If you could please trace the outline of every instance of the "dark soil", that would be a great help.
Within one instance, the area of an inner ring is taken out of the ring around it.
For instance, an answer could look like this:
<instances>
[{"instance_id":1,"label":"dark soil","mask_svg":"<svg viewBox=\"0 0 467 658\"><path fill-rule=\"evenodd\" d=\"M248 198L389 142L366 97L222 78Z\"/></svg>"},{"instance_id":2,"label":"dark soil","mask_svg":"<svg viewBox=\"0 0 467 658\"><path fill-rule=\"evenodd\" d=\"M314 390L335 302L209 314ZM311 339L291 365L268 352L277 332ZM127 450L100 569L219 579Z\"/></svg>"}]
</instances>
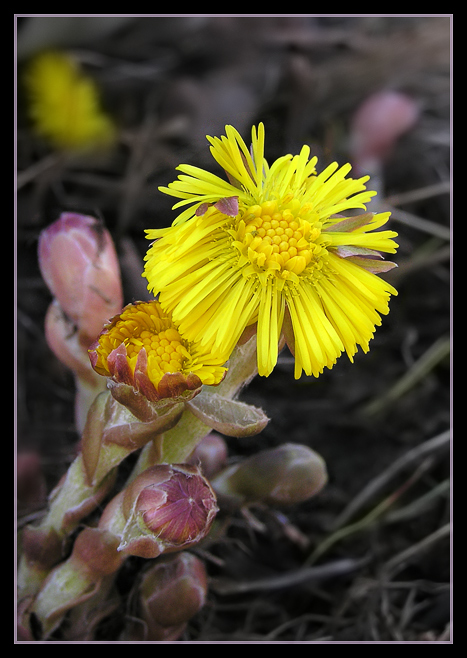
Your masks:
<instances>
[{"instance_id":1,"label":"dark soil","mask_svg":"<svg viewBox=\"0 0 467 658\"><path fill-rule=\"evenodd\" d=\"M294 380L292 360L285 351L270 378L255 378L241 398L263 408L272 420L258 437L228 440L230 458L237 459L286 441L307 444L325 458L330 479L322 493L307 502L279 510L259 507L234 515L223 539L206 546L203 554L212 584L206 606L189 624L180 642L377 642L450 641L450 440L443 441L450 427L450 360L446 346L450 333L450 266L449 253L450 201L450 17L214 17L133 17L109 30L109 19L95 29L53 30L42 45L62 47L76 54L102 87L105 102L122 127L120 144L109 159L47 164L52 151L31 132L21 87L21 73L30 53L26 36L33 18L18 18L17 245L17 448L40 454L47 487L50 491L73 458L78 437L73 422L74 383L72 375L51 355L43 334L44 315L52 298L37 269L37 242L40 231L68 210L102 217L120 252L126 302L147 297L140 275L146 244L143 229L167 225L173 220L172 201L156 188L175 179L174 167L183 162L214 169L204 135L222 135L225 123L234 124L248 142L251 125L264 120L269 161L309 143L323 166L333 159L347 163L350 118L363 99L382 88L400 90L420 102L419 122L397 142L384 164L381 206L394 208L391 227L399 233L398 269L384 275L399 290L366 355L359 354L352 365L345 356L321 377ZM119 576L122 606L98 626L97 641L117 641L125 616L131 612L131 587L142 561L131 558ZM310 565L329 568L325 571L296 581L294 572ZM392 503L379 515L377 507L391 495ZM309 558L328 541L314 560Z\"/></svg>"}]
</instances>

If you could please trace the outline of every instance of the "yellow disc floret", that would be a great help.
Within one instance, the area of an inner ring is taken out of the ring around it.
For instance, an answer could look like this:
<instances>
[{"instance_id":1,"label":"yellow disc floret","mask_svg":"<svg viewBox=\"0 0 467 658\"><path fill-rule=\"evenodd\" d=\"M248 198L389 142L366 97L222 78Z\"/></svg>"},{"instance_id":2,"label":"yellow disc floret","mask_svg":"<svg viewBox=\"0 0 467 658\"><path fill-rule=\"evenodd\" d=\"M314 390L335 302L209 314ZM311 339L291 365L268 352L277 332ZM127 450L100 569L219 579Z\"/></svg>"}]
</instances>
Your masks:
<instances>
[{"instance_id":1,"label":"yellow disc floret","mask_svg":"<svg viewBox=\"0 0 467 658\"><path fill-rule=\"evenodd\" d=\"M125 342L127 349L127 354L130 365L134 368L138 355L143 346L146 350L150 370L154 369L158 369L164 372L182 372L187 359L190 359L190 354L183 344L182 339L178 331L173 327L155 334L148 330L142 330L138 337L134 336Z\"/></svg>"},{"instance_id":2,"label":"yellow disc floret","mask_svg":"<svg viewBox=\"0 0 467 658\"><path fill-rule=\"evenodd\" d=\"M321 223L314 220L308 203L302 206L296 198L285 205L274 200L248 207L237 222L236 230L232 232L235 237L233 244L240 253L239 265L251 264L251 272L273 274L279 279L286 280L295 279L310 266L321 266L319 261L326 253L325 245L321 243ZM248 268L244 273L248 275Z\"/></svg>"}]
</instances>

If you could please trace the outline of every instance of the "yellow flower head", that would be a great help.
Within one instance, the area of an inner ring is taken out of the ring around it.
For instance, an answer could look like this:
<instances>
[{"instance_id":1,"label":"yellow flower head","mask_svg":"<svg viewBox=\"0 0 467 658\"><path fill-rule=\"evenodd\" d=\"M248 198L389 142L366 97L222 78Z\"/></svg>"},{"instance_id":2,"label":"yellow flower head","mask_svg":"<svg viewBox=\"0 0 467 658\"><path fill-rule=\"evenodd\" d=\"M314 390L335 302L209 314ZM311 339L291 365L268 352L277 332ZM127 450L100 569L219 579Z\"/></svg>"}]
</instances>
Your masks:
<instances>
[{"instance_id":1,"label":"yellow flower head","mask_svg":"<svg viewBox=\"0 0 467 658\"><path fill-rule=\"evenodd\" d=\"M388 299L397 290L375 274L391 269L395 264L383 261L379 252L395 253L394 231L376 231L387 222L390 213L366 213L345 218L342 214L347 209L363 209L375 193L366 190L367 177L356 179L346 178L351 168L349 164L339 167L335 162L318 174L316 170L317 157L310 158L309 146L303 146L299 155L280 157L270 167L264 157L264 128L261 123L257 130L253 127L251 153L234 127L226 126L226 137L209 139L213 156L226 172L229 182L197 167L181 165L179 178L161 191L182 199L173 208L188 206L169 228L148 230L147 237L153 241L146 255L145 275L150 290L157 295L164 309L171 312L184 335L207 348L215 347L230 353L246 328L257 322L257 354L259 375L269 375L277 362L279 341L282 332L295 358L295 378L302 374L318 376L326 366L330 369L344 350L352 361L358 345L366 352L376 326L381 323L380 314L388 314Z\"/></svg>"},{"instance_id":2,"label":"yellow flower head","mask_svg":"<svg viewBox=\"0 0 467 658\"><path fill-rule=\"evenodd\" d=\"M157 301L129 304L105 326L97 340L89 349L91 364L96 372L111 379L118 384L128 384L151 401L183 396L199 389L203 384L218 385L225 376L226 368L222 366L222 361L193 343L187 341L175 326L169 314L165 313Z\"/></svg>"},{"instance_id":3,"label":"yellow flower head","mask_svg":"<svg viewBox=\"0 0 467 658\"><path fill-rule=\"evenodd\" d=\"M58 52L46 52L38 55L29 63L25 78L25 84L29 105L29 113L35 129L39 135L50 142L55 148L67 150L82 150L110 144L115 137L115 127L112 121L103 111L101 107L97 88L93 80L85 76L75 61L66 55Z\"/></svg>"}]
</instances>

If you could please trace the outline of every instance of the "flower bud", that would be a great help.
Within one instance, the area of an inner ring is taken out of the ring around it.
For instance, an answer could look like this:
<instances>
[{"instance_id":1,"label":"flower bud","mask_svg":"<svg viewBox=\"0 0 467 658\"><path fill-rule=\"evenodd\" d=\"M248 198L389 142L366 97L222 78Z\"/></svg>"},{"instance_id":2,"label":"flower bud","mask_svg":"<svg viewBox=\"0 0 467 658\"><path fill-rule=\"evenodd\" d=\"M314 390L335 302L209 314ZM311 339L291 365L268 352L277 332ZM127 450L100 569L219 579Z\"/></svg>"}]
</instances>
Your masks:
<instances>
[{"instance_id":1,"label":"flower bud","mask_svg":"<svg viewBox=\"0 0 467 658\"><path fill-rule=\"evenodd\" d=\"M39 453L31 451L18 453L17 458L17 495L18 511L22 513L27 513L36 510L46 503L47 493L45 477L43 473Z\"/></svg>"},{"instance_id":2,"label":"flower bud","mask_svg":"<svg viewBox=\"0 0 467 658\"><path fill-rule=\"evenodd\" d=\"M118 260L111 236L100 221L92 217L71 213L62 213L59 219L43 231L40 236L38 254L41 273L48 287L63 311L76 328L80 344L86 348L96 339L106 321L120 311L123 304L123 297Z\"/></svg>"},{"instance_id":3,"label":"flower bud","mask_svg":"<svg viewBox=\"0 0 467 658\"><path fill-rule=\"evenodd\" d=\"M224 467L228 456L227 445L223 437L212 431L201 440L189 458L188 463L199 466L205 477L210 478L222 468Z\"/></svg>"},{"instance_id":4,"label":"flower bud","mask_svg":"<svg viewBox=\"0 0 467 658\"><path fill-rule=\"evenodd\" d=\"M275 448L262 451L243 461L228 467L210 480L221 506L237 508L248 504L260 502L272 505L288 505L305 501L318 493L328 481L325 463L317 453L304 445L287 443Z\"/></svg>"},{"instance_id":5,"label":"flower bud","mask_svg":"<svg viewBox=\"0 0 467 658\"><path fill-rule=\"evenodd\" d=\"M123 495L122 511L126 521L119 550L126 553L148 558L156 557L161 554L181 550L197 543L207 535L218 509L215 495L209 483L202 475L197 467L184 464L173 465L163 464L148 468L128 486Z\"/></svg>"},{"instance_id":6,"label":"flower bud","mask_svg":"<svg viewBox=\"0 0 467 658\"><path fill-rule=\"evenodd\" d=\"M170 402L187 401L199 393L203 384L218 385L224 377L227 369L222 365L226 359L202 350L196 343L188 343L173 323L170 315L163 311L158 301L136 302L128 305L106 325L88 351L93 370L109 379L109 389L117 401L126 406L138 417L138 408L150 401L157 407L165 406Z\"/></svg>"},{"instance_id":7,"label":"flower bud","mask_svg":"<svg viewBox=\"0 0 467 658\"><path fill-rule=\"evenodd\" d=\"M146 625L146 635L145 640L156 641L173 641L181 635L187 623L204 605L207 593L207 576L203 562L191 553L183 551L177 554L158 561L144 574L139 588L141 615Z\"/></svg>"}]
</instances>

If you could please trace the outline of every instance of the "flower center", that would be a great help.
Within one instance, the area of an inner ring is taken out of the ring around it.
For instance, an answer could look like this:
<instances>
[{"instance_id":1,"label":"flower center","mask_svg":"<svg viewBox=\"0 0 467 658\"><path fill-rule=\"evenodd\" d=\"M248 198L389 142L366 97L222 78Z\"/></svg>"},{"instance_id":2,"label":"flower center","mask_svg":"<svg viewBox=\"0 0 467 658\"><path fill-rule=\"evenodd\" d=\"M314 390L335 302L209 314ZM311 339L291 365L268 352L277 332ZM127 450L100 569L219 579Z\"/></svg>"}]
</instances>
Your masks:
<instances>
[{"instance_id":1,"label":"flower center","mask_svg":"<svg viewBox=\"0 0 467 658\"><path fill-rule=\"evenodd\" d=\"M261 204L251 206L246 209L238 223L234 243L240 253L241 264L250 263L256 271L261 271L273 274L284 280L302 274L307 267L316 263L319 256L325 251L325 247L318 243L321 233L321 224L317 222L312 223L303 217L312 213L309 204L301 205L297 199L291 199L288 203L279 205L278 201L268 201Z\"/></svg>"},{"instance_id":2,"label":"flower center","mask_svg":"<svg viewBox=\"0 0 467 658\"><path fill-rule=\"evenodd\" d=\"M126 346L128 358L131 366L134 368L139 351L144 347L147 353L149 370L156 367L165 373L170 372L181 372L183 369L184 360L190 356L183 344L182 339L178 331L172 327L157 333L147 330L142 330L138 337L132 336L128 339L124 341Z\"/></svg>"},{"instance_id":3,"label":"flower center","mask_svg":"<svg viewBox=\"0 0 467 658\"><path fill-rule=\"evenodd\" d=\"M176 373L183 372L185 367L191 367L191 355L187 348L183 339L168 317L164 316L158 304L149 302L128 306L114 323L109 326L100 336L96 350L97 358L94 366L102 374L108 375L107 359L111 353L123 343L126 349L126 356L130 369L134 372L139 353L144 348L147 355L147 367L150 380L157 385L164 373Z\"/></svg>"}]
</instances>

